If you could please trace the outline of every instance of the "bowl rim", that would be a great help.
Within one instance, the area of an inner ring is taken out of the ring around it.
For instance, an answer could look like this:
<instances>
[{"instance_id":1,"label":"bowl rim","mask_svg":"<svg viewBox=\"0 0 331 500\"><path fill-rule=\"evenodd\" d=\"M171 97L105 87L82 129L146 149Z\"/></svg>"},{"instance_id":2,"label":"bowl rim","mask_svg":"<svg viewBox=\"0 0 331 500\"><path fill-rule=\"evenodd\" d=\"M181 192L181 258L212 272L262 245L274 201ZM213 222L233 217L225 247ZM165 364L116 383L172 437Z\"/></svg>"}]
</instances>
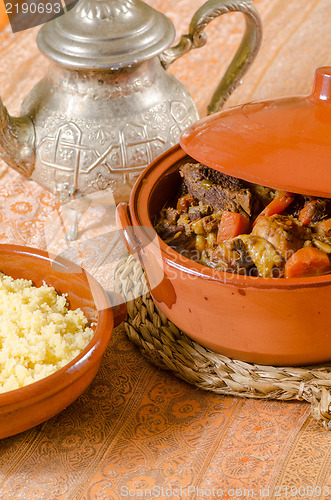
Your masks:
<instances>
[{"instance_id":1,"label":"bowl rim","mask_svg":"<svg viewBox=\"0 0 331 500\"><path fill-rule=\"evenodd\" d=\"M93 363L97 361L107 348L113 328L114 322L114 316L112 307L108 296L96 279L84 269L71 261L63 257L54 255L46 251L31 247L11 244L0 244L0 254L6 252L10 252L14 254L26 254L37 260L41 258L50 262L55 261L65 266L74 274L78 273L86 276L89 285L102 299L107 307L98 310L98 318L94 333L90 341L80 353L68 363L53 373L39 380L19 388L0 393L0 409L14 405L17 407L29 405L37 400L61 391L66 386L71 384L89 370Z\"/></svg>"},{"instance_id":2,"label":"bowl rim","mask_svg":"<svg viewBox=\"0 0 331 500\"><path fill-rule=\"evenodd\" d=\"M149 213L149 206L155 186L168 174L176 170L185 158L194 160L181 148L180 144L176 144L153 161L139 176L130 194L129 210L133 228L138 240L148 242L148 248L158 261L161 252L163 262L178 271L201 278L239 287L251 287L265 289L291 289L327 286L331 284L331 274L301 278L267 278L241 275L219 270L200 264L177 252L163 241L154 231L157 243L150 238L150 229L154 229ZM149 229L148 233L145 228Z\"/></svg>"}]
</instances>

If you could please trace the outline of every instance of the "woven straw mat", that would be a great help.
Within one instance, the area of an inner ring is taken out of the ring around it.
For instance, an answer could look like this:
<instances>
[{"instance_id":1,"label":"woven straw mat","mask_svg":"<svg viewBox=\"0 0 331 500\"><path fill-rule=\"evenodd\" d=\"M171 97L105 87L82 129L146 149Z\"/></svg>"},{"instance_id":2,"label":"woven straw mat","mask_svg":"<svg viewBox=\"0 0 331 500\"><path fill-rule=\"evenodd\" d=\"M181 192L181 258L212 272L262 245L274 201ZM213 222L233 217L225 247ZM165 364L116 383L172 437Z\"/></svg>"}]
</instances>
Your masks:
<instances>
[{"instance_id":1,"label":"woven straw mat","mask_svg":"<svg viewBox=\"0 0 331 500\"><path fill-rule=\"evenodd\" d=\"M130 340L138 346L145 357L160 368L170 370L178 377L199 388L220 394L261 399L293 400L306 401L311 404L311 415L317 420L322 421L326 429L331 430L331 364L297 367L279 367L258 365L240 361L212 352L190 339L185 333L181 331L158 310L147 290L146 278L139 262L131 256L125 256L119 262L115 270L114 279L115 291L121 294L127 303L128 315L123 325Z\"/></svg>"}]
</instances>

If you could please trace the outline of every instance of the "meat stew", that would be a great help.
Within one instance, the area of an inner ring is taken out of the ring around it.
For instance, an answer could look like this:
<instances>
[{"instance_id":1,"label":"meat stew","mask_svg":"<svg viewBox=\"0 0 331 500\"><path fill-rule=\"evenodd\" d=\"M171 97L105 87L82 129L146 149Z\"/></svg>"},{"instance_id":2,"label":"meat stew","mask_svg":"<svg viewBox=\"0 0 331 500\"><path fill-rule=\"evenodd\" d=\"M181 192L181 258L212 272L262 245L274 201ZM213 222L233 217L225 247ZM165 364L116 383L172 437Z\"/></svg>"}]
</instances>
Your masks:
<instances>
[{"instance_id":1,"label":"meat stew","mask_svg":"<svg viewBox=\"0 0 331 500\"><path fill-rule=\"evenodd\" d=\"M180 168L181 183L174 199L162 208L155 221L154 227L159 236L170 246L178 252L204 265L224 271L252 276L287 278L321 275L331 273L331 200L281 191L247 182L216 171L200 163L185 163Z\"/></svg>"}]
</instances>

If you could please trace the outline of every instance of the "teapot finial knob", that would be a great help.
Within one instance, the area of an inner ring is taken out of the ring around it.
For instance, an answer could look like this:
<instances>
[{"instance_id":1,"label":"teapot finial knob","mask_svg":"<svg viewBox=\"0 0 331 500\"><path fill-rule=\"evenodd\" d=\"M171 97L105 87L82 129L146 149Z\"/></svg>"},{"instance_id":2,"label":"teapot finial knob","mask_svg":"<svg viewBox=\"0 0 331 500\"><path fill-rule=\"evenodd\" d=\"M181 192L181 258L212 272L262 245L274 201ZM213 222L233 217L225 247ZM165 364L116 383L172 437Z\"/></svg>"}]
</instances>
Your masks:
<instances>
[{"instance_id":1,"label":"teapot finial knob","mask_svg":"<svg viewBox=\"0 0 331 500\"><path fill-rule=\"evenodd\" d=\"M41 51L54 62L66 67L73 69L95 70L108 69L114 70L152 58L160 53L171 44L176 35L173 23L163 14L142 1L132 0L81 0L64 15L60 16L50 23L45 23L38 33L37 42Z\"/></svg>"},{"instance_id":2,"label":"teapot finial knob","mask_svg":"<svg viewBox=\"0 0 331 500\"><path fill-rule=\"evenodd\" d=\"M108 0L81 0L77 6L77 12L82 18L86 18L90 20L110 20L115 19L128 13L133 6L135 0L112 0L111 2Z\"/></svg>"}]
</instances>

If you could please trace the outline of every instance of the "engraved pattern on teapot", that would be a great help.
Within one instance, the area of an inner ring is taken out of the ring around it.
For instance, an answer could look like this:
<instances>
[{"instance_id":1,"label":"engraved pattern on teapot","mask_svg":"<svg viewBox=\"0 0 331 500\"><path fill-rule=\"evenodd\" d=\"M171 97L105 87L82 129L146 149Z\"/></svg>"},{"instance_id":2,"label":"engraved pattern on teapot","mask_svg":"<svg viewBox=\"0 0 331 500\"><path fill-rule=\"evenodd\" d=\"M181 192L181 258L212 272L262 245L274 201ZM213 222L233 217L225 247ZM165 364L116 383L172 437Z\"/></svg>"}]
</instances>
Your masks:
<instances>
[{"instance_id":1,"label":"engraved pattern on teapot","mask_svg":"<svg viewBox=\"0 0 331 500\"><path fill-rule=\"evenodd\" d=\"M155 74L142 75L138 78L131 79L131 81L125 82L121 82L121 85L115 85L112 87L103 85L104 81L100 78L98 82L99 86L92 85L89 87L81 87L79 84L80 75L75 74L71 75L70 79L59 81L57 77L54 77L54 69L50 75L49 73L49 81L51 81L54 88L62 88L67 94L85 96L96 100L99 99L110 99L123 96L128 96L134 93L140 92L152 86L155 81Z\"/></svg>"},{"instance_id":2,"label":"engraved pattern on teapot","mask_svg":"<svg viewBox=\"0 0 331 500\"><path fill-rule=\"evenodd\" d=\"M119 184L125 184L131 188L142 168L146 167L152 160L163 152L171 145L176 144L182 131L188 126L194 122L194 118L185 103L179 100L172 100L167 103L159 104L145 113L135 117L134 121L126 123L124 127L119 130L117 120L105 119L102 126L96 121L70 118L53 112L47 108L43 108L43 113L46 118L39 122L36 132L38 136L36 165L32 177L37 176L38 182L52 188L53 193L58 191L58 183L68 184L80 192L86 193L100 188L104 189L111 186L115 187ZM185 96L176 96L183 99Z\"/></svg>"}]
</instances>

